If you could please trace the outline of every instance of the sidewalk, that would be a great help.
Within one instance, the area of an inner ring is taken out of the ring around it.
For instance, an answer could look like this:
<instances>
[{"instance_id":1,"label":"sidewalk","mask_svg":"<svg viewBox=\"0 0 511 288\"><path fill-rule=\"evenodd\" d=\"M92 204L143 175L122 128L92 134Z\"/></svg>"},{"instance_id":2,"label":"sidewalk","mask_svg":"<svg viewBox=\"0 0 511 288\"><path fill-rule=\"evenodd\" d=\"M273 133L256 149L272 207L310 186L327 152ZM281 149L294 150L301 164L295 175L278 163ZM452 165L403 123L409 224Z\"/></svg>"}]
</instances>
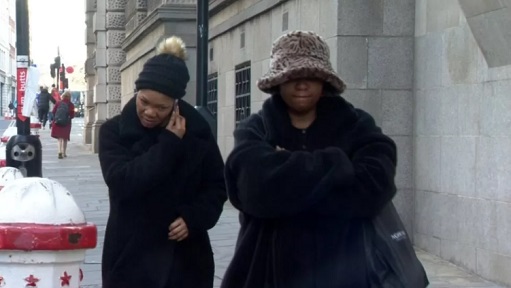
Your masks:
<instances>
[{"instance_id":1,"label":"sidewalk","mask_svg":"<svg viewBox=\"0 0 511 288\"><path fill-rule=\"evenodd\" d=\"M68 188L85 214L88 221L97 225L98 231L98 247L87 252L85 262L82 266L84 277L81 288L101 288L101 257L102 245L109 208L107 188L104 183L100 169L97 154L92 154L82 143L83 139L82 132L82 119L74 119L71 140L68 145L68 158L61 160L57 159L57 142L49 136L49 130L40 130L43 149L43 176L58 181ZM489 287L493 288L502 287L470 274L444 260L422 251L417 252L427 271L431 283L430 287L438 288L443 287ZM216 268L215 287L219 287L223 275L232 256L239 226L237 212L230 204L226 203L219 223L210 231L210 235L215 255Z\"/></svg>"}]
</instances>

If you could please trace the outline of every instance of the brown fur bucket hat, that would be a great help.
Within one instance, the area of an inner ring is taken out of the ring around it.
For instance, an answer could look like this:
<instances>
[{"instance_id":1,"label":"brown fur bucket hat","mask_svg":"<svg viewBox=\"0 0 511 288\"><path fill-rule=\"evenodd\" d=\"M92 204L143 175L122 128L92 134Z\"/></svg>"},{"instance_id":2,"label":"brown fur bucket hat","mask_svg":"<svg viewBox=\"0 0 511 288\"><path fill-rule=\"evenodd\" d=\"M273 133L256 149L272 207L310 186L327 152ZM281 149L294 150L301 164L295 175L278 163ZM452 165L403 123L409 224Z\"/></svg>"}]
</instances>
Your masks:
<instances>
[{"instance_id":1,"label":"brown fur bucket hat","mask_svg":"<svg viewBox=\"0 0 511 288\"><path fill-rule=\"evenodd\" d=\"M330 60L330 51L328 46L324 40L314 32L304 31L293 31L281 36L273 43L272 52L270 60L270 69L268 73L258 80L258 85L259 89L267 93L271 92L273 88L291 80L303 78L314 78L323 80L332 86L338 93L342 93L345 88L345 84L339 77L333 69Z\"/></svg>"}]
</instances>

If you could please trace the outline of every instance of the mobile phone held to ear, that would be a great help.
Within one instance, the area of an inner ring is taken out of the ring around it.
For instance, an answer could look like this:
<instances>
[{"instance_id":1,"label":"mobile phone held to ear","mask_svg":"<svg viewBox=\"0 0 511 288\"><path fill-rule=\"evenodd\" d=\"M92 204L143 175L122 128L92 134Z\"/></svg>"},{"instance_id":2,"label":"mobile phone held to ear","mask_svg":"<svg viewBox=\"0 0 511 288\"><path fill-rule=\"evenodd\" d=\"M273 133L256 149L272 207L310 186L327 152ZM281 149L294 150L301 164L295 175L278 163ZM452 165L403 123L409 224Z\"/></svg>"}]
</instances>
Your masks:
<instances>
[{"instance_id":1,"label":"mobile phone held to ear","mask_svg":"<svg viewBox=\"0 0 511 288\"><path fill-rule=\"evenodd\" d=\"M174 102L173 108L173 112L175 112L179 109L178 108L179 99L175 99Z\"/></svg>"}]
</instances>

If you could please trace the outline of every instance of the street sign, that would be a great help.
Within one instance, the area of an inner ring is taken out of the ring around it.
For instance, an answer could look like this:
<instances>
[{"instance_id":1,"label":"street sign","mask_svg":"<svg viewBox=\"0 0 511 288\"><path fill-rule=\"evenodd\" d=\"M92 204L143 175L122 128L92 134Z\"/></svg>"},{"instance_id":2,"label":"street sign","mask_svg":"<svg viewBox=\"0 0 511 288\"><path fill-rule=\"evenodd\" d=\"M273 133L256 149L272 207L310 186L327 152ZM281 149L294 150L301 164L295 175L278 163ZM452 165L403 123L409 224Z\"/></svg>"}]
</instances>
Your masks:
<instances>
[{"instance_id":1,"label":"street sign","mask_svg":"<svg viewBox=\"0 0 511 288\"><path fill-rule=\"evenodd\" d=\"M28 68L29 66L29 56L27 55L18 55L17 58L17 67L20 68Z\"/></svg>"},{"instance_id":2,"label":"street sign","mask_svg":"<svg viewBox=\"0 0 511 288\"><path fill-rule=\"evenodd\" d=\"M27 76L28 68L20 67L17 68L17 116L21 121L25 121L27 118L22 114L24 103L25 97L25 93L27 81ZM20 61L19 63L18 61L18 66L19 66Z\"/></svg>"}]
</instances>

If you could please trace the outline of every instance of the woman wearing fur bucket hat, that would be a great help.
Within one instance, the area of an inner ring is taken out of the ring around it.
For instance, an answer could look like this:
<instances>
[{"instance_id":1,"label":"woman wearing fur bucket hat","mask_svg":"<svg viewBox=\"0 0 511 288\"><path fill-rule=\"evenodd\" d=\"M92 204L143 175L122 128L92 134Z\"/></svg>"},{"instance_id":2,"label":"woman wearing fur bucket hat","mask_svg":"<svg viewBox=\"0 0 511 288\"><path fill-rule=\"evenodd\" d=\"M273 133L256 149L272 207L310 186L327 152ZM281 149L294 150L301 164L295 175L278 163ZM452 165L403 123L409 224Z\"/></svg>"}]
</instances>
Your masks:
<instances>
[{"instance_id":1,"label":"woman wearing fur bucket hat","mask_svg":"<svg viewBox=\"0 0 511 288\"><path fill-rule=\"evenodd\" d=\"M397 287L402 286L372 286L369 281L364 240L364 224L390 202L396 191L394 180L396 165L396 146L390 138L384 135L369 114L354 107L340 96L346 86L332 69L328 46L322 38L313 32L295 31L279 37L273 44L269 72L258 81L258 88L272 95L264 103L261 111L242 122L234 132L235 146L227 160L225 174L229 199L240 212L241 226L235 253L223 279L222 288L239 288L284 287L288 288Z\"/></svg>"},{"instance_id":2,"label":"woman wearing fur bucket hat","mask_svg":"<svg viewBox=\"0 0 511 288\"><path fill-rule=\"evenodd\" d=\"M125 106L120 115L113 117L101 126L99 138L99 158L104 179L109 189L110 211L106 229L102 263L103 288L172 288L176 287L209 288L213 287L214 261L207 230L213 227L219 218L226 198L223 170L224 166L218 147L207 123L193 107L182 100L190 76L185 62L186 50L183 41L177 37L171 37L161 42L155 56L147 60L135 83L138 92Z\"/></svg>"}]
</instances>

